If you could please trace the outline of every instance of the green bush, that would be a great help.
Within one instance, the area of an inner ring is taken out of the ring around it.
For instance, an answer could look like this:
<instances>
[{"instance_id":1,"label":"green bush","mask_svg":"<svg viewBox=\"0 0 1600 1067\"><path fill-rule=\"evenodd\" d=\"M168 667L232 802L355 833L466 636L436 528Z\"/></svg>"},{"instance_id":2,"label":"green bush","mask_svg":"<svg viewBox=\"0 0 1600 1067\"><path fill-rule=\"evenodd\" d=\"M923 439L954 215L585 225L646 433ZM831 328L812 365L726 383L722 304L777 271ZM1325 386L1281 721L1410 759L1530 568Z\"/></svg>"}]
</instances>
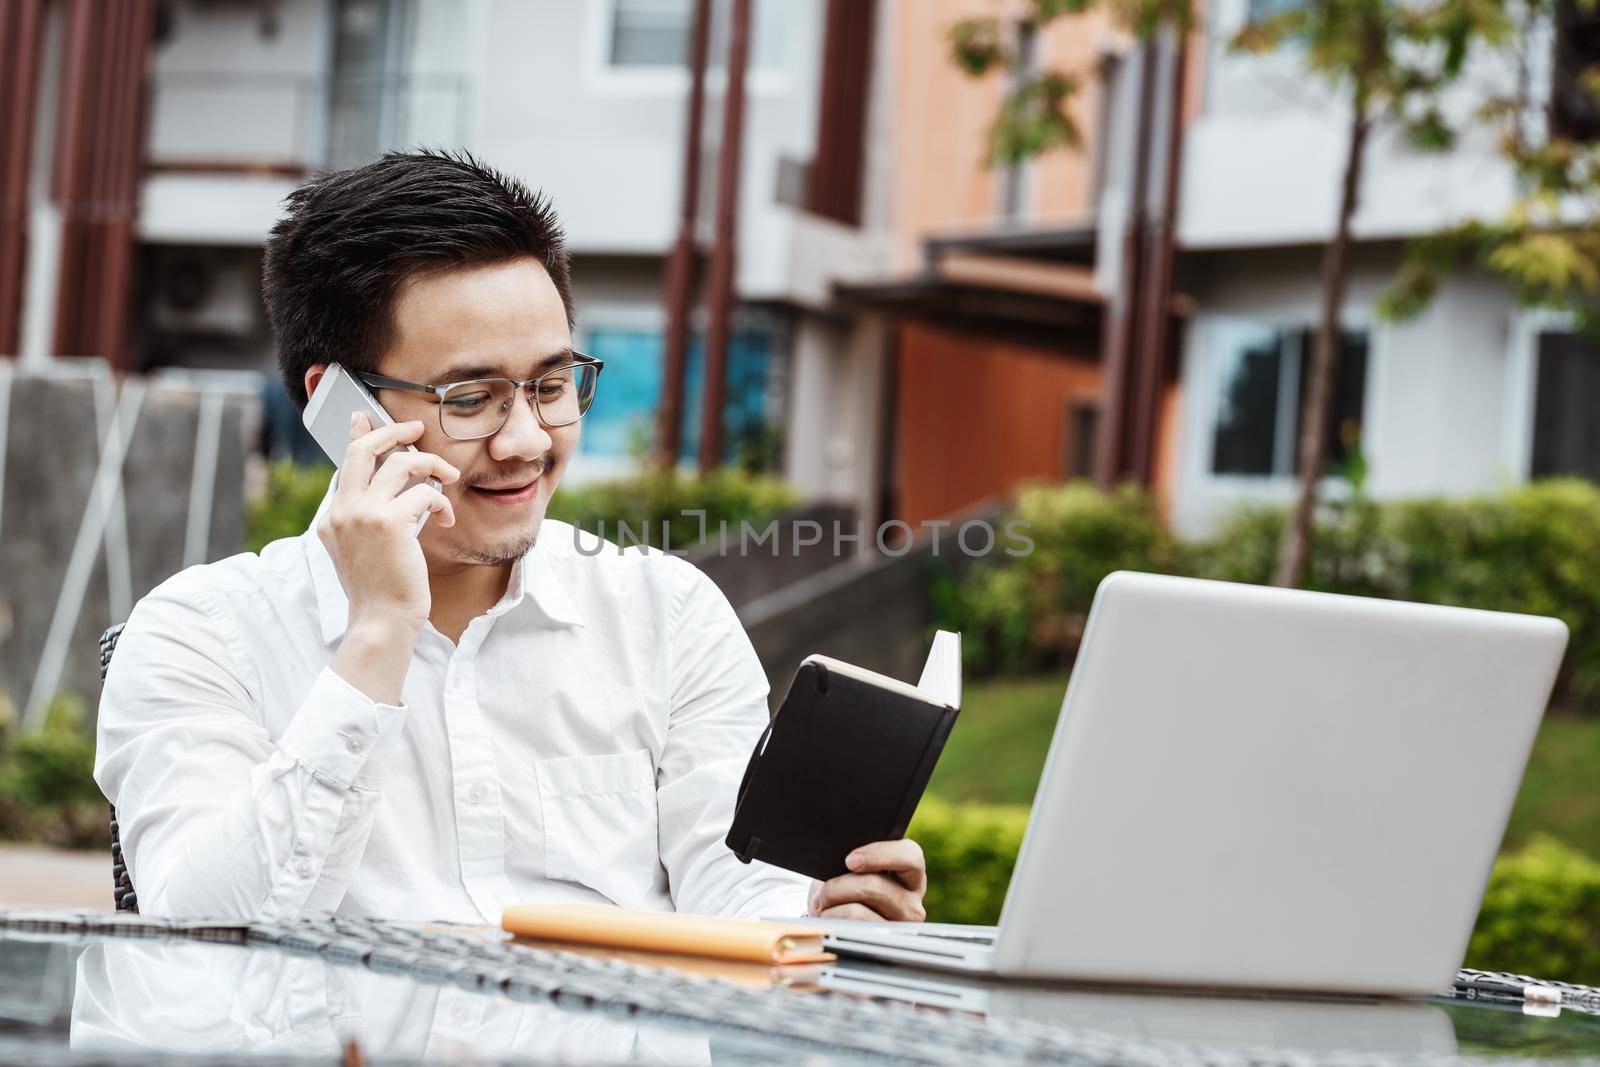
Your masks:
<instances>
[{"instance_id":1,"label":"green bush","mask_svg":"<svg viewBox=\"0 0 1600 1067\"><path fill-rule=\"evenodd\" d=\"M25 732L9 730L0 749L0 836L69 847L104 846L108 839L107 804L93 780L95 740L87 726L83 700L74 695L63 694L51 701L40 729Z\"/></svg>"},{"instance_id":2,"label":"green bush","mask_svg":"<svg viewBox=\"0 0 1600 1067\"><path fill-rule=\"evenodd\" d=\"M1578 479L1556 479L1525 485L1498 495L1456 499L1434 498L1378 503L1362 498L1325 508L1315 532L1308 589L1551 616L1564 620L1571 630L1571 641L1560 687L1562 697L1586 706L1600 705L1600 570L1591 564L1600 541L1600 486ZM1282 510L1249 509L1233 516L1209 542L1189 547L1188 573L1228 580L1259 582L1268 581L1284 519Z\"/></svg>"},{"instance_id":3,"label":"green bush","mask_svg":"<svg viewBox=\"0 0 1600 1067\"><path fill-rule=\"evenodd\" d=\"M627 478L560 488L546 514L616 541L619 522L627 526L626 541L686 548L698 543L702 519L691 512L704 512L708 536L715 537L722 521L735 531L740 521L763 522L799 501L796 493L778 479L727 468L702 476L683 475L675 471L647 469ZM332 468L325 466L300 467L283 460L270 467L265 490L248 503L245 544L252 552L279 538L299 535L308 527L326 491Z\"/></svg>"},{"instance_id":4,"label":"green bush","mask_svg":"<svg viewBox=\"0 0 1600 1067\"><path fill-rule=\"evenodd\" d=\"M1023 806L954 805L928 795L919 806L907 835L922 845L930 877L926 903L929 920L968 924L992 924L997 922L1028 818L1028 809Z\"/></svg>"},{"instance_id":5,"label":"green bush","mask_svg":"<svg viewBox=\"0 0 1600 1067\"><path fill-rule=\"evenodd\" d=\"M638 542L684 549L699 543L702 523L709 538L716 538L720 523L727 522L732 536L741 520L760 524L799 501L798 495L780 480L726 467L706 475L690 476L671 470L646 469L631 477L564 488L552 499L547 515L614 541ZM626 534L619 533L619 523L627 528Z\"/></svg>"},{"instance_id":6,"label":"green bush","mask_svg":"<svg viewBox=\"0 0 1600 1067\"><path fill-rule=\"evenodd\" d=\"M289 460L279 460L269 467L266 488L247 503L246 514L245 543L249 551L258 552L267 544L278 539L300 535L308 528L327 490L333 471L332 465L299 466Z\"/></svg>"},{"instance_id":7,"label":"green bush","mask_svg":"<svg viewBox=\"0 0 1600 1067\"><path fill-rule=\"evenodd\" d=\"M1468 966L1587 984L1600 984L1600 863L1549 837L1538 837L1520 851L1501 857L1491 876L1466 958Z\"/></svg>"},{"instance_id":8,"label":"green bush","mask_svg":"<svg viewBox=\"0 0 1600 1067\"><path fill-rule=\"evenodd\" d=\"M1492 496L1375 502L1360 495L1324 506L1314 533L1306 587L1326 591L1553 616L1568 623L1572 640L1558 690L1559 700L1600 708L1600 569L1592 565L1600 538L1600 486L1572 478L1534 483ZM1246 507L1226 518L1210 538L1186 543L1167 534L1147 496L1129 487L1107 494L1081 483L1025 489L1005 519L1031 522L1036 549L1026 558L996 557L969 570L959 581L936 584L933 597L941 626L964 630L972 672L1008 674L1056 666L1070 658L1097 582L1119 567L1263 584L1270 579L1285 519L1283 508Z\"/></svg>"},{"instance_id":9,"label":"green bush","mask_svg":"<svg viewBox=\"0 0 1600 1067\"><path fill-rule=\"evenodd\" d=\"M1466 966L1519 973L1557 980L1600 985L1600 863L1550 838L1537 838L1522 850L1502 856L1491 875L1466 958ZM924 848L930 880L926 903L929 921L982 924L997 923L1028 817L1026 806L956 806L928 796L918 809L908 834Z\"/></svg>"},{"instance_id":10,"label":"green bush","mask_svg":"<svg viewBox=\"0 0 1600 1067\"><path fill-rule=\"evenodd\" d=\"M1085 481L1058 486L1035 485L1023 488L1005 521L1026 524L1020 528L1035 544L1031 551L1019 556L995 556L974 565L958 582L936 589L935 599L941 627L962 632L965 659L974 670L1012 673L1051 666L1068 659L1076 648L1098 582L1114 570L1169 571L1175 564L1175 545L1148 496L1130 485L1106 494Z\"/></svg>"}]
</instances>

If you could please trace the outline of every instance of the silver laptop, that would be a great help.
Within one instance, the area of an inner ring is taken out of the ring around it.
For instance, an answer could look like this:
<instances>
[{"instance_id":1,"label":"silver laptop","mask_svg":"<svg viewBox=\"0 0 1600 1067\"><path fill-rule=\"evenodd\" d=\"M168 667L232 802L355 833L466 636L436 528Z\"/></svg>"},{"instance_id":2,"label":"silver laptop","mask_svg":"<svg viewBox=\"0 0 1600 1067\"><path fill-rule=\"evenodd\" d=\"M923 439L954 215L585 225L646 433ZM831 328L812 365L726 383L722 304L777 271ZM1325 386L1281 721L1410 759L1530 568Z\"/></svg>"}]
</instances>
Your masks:
<instances>
[{"instance_id":1,"label":"silver laptop","mask_svg":"<svg viewBox=\"0 0 1600 1067\"><path fill-rule=\"evenodd\" d=\"M1448 988L1460 962L1567 640L1566 626L1553 619L1121 572L1106 577L1097 591L998 928L812 920L833 930L826 943L837 953L1003 977L1341 993L1427 995Z\"/></svg>"}]
</instances>

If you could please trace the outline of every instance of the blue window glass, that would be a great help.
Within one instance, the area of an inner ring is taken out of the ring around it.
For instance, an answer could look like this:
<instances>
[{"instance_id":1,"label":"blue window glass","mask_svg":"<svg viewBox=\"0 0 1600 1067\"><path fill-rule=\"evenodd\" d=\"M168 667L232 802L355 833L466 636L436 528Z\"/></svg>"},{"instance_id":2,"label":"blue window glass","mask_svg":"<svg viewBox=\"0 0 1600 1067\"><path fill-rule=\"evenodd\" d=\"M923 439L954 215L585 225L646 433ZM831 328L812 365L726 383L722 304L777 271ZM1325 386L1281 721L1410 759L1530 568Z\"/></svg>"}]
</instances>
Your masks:
<instances>
[{"instance_id":1,"label":"blue window glass","mask_svg":"<svg viewBox=\"0 0 1600 1067\"><path fill-rule=\"evenodd\" d=\"M606 362L596 401L585 417L581 450L586 453L614 457L643 454L650 446L662 394L664 338L660 330L598 328L588 331L586 352ZM727 373L728 395L725 409L723 461L735 462L769 438L766 398L774 340L769 333L751 330L736 332L730 342ZM679 451L680 459L691 462L697 458L704 377L704 338L692 337L685 367L685 412Z\"/></svg>"},{"instance_id":2,"label":"blue window glass","mask_svg":"<svg viewBox=\"0 0 1600 1067\"><path fill-rule=\"evenodd\" d=\"M618 458L639 453L649 445L662 390L662 333L656 330L596 329L588 332L586 353L604 361L595 402L584 417L581 452Z\"/></svg>"}]
</instances>

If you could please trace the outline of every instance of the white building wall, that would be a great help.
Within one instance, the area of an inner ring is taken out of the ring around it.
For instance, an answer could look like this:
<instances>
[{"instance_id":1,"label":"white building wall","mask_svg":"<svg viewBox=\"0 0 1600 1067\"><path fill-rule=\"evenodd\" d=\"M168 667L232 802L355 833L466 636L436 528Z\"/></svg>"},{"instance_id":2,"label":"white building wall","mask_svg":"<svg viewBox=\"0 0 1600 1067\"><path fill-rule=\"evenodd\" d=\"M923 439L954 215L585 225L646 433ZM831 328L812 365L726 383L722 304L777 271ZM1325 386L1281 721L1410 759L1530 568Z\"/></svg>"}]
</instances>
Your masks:
<instances>
[{"instance_id":1,"label":"white building wall","mask_svg":"<svg viewBox=\"0 0 1600 1067\"><path fill-rule=\"evenodd\" d=\"M890 328L880 315L860 315L846 321L807 314L799 319L791 360L785 467L786 478L807 497L851 503L866 522L874 521L881 473L882 420Z\"/></svg>"},{"instance_id":2,"label":"white building wall","mask_svg":"<svg viewBox=\"0 0 1600 1067\"><path fill-rule=\"evenodd\" d=\"M270 11L194 2L173 5L170 36L155 46L151 78L152 94L146 157L153 164L218 162L313 166L320 159L324 83L331 51L331 16L328 0L285 0ZM205 172L199 169L189 172L159 172L144 179L137 233L141 240L160 243L247 245L262 243L295 179L267 174Z\"/></svg>"},{"instance_id":3,"label":"white building wall","mask_svg":"<svg viewBox=\"0 0 1600 1067\"><path fill-rule=\"evenodd\" d=\"M1488 132L1462 120L1491 92L1504 91L1516 74L1508 60L1479 54L1443 107L1465 133L1452 151L1440 153L1415 150L1393 124L1380 122L1371 136L1354 228L1359 244L1344 313L1346 326L1366 329L1369 339L1362 445L1369 468L1366 489L1376 497L1489 492L1526 478L1532 429L1531 393L1534 369L1531 335L1505 286L1484 276L1449 280L1425 314L1404 324L1378 321L1374 308L1379 295L1393 282L1402 240L1470 218L1497 218L1515 195L1510 170L1494 150ZM1244 22L1247 0L1218 0L1208 14L1208 50L1201 112L1186 132L1179 238L1190 263L1183 289L1197 301L1184 349L1184 413L1174 515L1180 528L1199 533L1240 502L1287 502L1294 492L1293 476L1219 476L1211 471L1226 333L1242 322L1313 329L1318 318L1321 247L1333 234L1348 140L1348 105L1304 68L1302 55L1290 47L1265 56L1231 54L1227 43ZM1549 28L1530 48L1530 78L1536 89L1549 81ZM1329 479L1329 494L1347 491L1343 482Z\"/></svg>"},{"instance_id":4,"label":"white building wall","mask_svg":"<svg viewBox=\"0 0 1600 1067\"><path fill-rule=\"evenodd\" d=\"M1262 246L1326 240L1334 229L1348 135L1348 106L1315 77L1304 72L1301 54L1289 47L1264 56L1231 53L1227 44L1245 21L1246 0L1219 0L1208 13L1205 93L1200 114L1186 133L1180 240L1188 248ZM1422 233L1472 216L1491 216L1505 209L1513 192L1511 170L1496 153L1489 132L1468 127L1454 150L1442 154L1414 149L1393 124L1380 124L1372 134L1354 229L1360 238L1384 238ZM1512 85L1514 71L1501 58L1482 55L1443 104L1450 118L1464 121L1492 88ZM1533 83L1540 86L1547 77L1547 41L1530 49Z\"/></svg>"},{"instance_id":5,"label":"white building wall","mask_svg":"<svg viewBox=\"0 0 1600 1067\"><path fill-rule=\"evenodd\" d=\"M146 156L153 162L194 159L294 163L312 159L320 129L317 110L331 46L331 16L327 0L285 0L270 12L191 2L173 5L169 36L155 45L151 74L152 96Z\"/></svg>"},{"instance_id":6,"label":"white building wall","mask_svg":"<svg viewBox=\"0 0 1600 1067\"><path fill-rule=\"evenodd\" d=\"M684 70L614 68L607 60L614 0L492 0L477 94L477 131L485 157L552 195L576 253L665 254L675 236L688 82ZM816 82L823 12L820 0L757 0L757 19L779 19L782 45L777 63L752 69L747 84L741 187L737 289L751 299L783 296L787 289L792 209L775 202L780 157L803 161L811 155L815 129ZM714 150L721 121L721 78L709 79L705 132L709 165L701 170L707 208L715 190ZM710 238L710 210L705 211L705 238Z\"/></svg>"},{"instance_id":7,"label":"white building wall","mask_svg":"<svg viewBox=\"0 0 1600 1067\"><path fill-rule=\"evenodd\" d=\"M1507 291L1491 279L1472 276L1447 283L1428 312L1405 324L1379 321L1373 306L1394 275L1394 253L1365 250L1357 257L1345 310L1344 325L1369 332L1362 446L1369 469L1366 491L1378 498L1492 491L1524 477L1531 420L1525 409L1533 361L1517 357L1513 326L1521 319ZM1199 305L1185 336L1182 376L1185 385L1179 469L1172 512L1178 528L1192 534L1204 533L1231 510L1245 503L1285 503L1293 497L1296 481L1288 474L1268 476L1218 475L1211 470L1227 329L1240 321L1289 328L1316 327L1319 288L1317 249L1285 249L1272 252L1233 252L1198 263L1188 287ZM1344 483L1330 479L1329 493L1346 492Z\"/></svg>"}]
</instances>

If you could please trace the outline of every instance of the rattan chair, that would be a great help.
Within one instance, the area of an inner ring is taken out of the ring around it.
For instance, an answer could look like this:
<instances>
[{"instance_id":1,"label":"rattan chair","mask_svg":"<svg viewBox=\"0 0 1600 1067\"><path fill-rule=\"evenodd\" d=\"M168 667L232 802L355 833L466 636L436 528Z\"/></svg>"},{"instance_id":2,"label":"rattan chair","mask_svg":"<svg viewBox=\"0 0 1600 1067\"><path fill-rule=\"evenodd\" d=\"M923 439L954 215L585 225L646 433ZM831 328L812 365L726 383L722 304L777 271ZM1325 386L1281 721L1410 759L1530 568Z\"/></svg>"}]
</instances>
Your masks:
<instances>
[{"instance_id":1,"label":"rattan chair","mask_svg":"<svg viewBox=\"0 0 1600 1067\"><path fill-rule=\"evenodd\" d=\"M115 806L110 806L109 821L115 906L118 911L138 913L137 897L123 855ZM114 650L124 624L117 624L107 629L99 638L101 679L104 681Z\"/></svg>"}]
</instances>

